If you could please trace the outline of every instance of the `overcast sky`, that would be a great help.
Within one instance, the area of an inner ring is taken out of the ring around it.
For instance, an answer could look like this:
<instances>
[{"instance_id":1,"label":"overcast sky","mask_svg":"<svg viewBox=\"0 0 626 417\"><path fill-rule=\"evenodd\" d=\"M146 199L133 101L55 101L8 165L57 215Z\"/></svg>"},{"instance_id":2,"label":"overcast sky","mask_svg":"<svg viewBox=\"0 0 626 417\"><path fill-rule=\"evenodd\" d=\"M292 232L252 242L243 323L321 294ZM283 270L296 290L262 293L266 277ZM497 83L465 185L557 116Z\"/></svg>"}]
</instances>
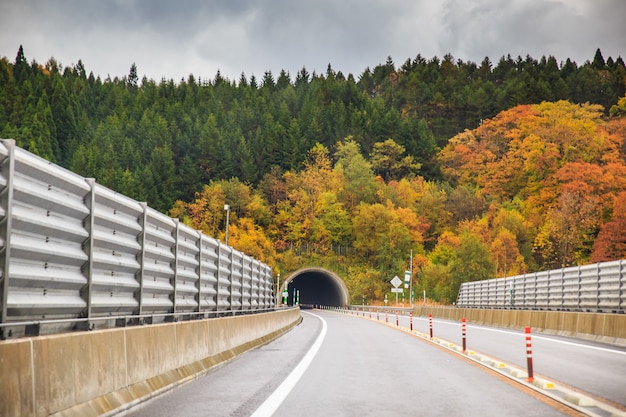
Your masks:
<instances>
[{"instance_id":1,"label":"overcast sky","mask_svg":"<svg viewBox=\"0 0 626 417\"><path fill-rule=\"evenodd\" d=\"M24 47L26 58L43 64L52 56L64 66L73 66L81 59L86 70L102 78L128 75L132 62L136 63L140 80L144 75L158 82L163 78L179 81L190 74L205 79L214 77L218 70L226 78L238 80L242 72L260 78L269 69L276 78L282 68L293 78L303 66L310 72L324 73L329 62L335 70L358 77L366 67L373 68L391 56L397 67L420 54L427 59L451 53L454 58L479 63L488 56L494 64L504 55L540 58L551 54L560 62L570 58L580 64L592 59L597 48L601 49L605 58L622 56L626 60L626 0L265 0L0 0L0 57L6 57L13 63L20 44Z\"/></svg>"}]
</instances>

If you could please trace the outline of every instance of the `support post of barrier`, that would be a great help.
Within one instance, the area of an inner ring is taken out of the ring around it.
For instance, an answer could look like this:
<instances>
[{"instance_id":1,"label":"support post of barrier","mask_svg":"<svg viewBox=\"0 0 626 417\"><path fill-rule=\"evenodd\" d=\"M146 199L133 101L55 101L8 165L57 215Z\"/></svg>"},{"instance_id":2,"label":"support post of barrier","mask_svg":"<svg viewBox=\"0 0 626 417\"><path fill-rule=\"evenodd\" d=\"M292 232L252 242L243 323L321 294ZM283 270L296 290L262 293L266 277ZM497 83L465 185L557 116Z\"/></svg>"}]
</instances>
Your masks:
<instances>
[{"instance_id":1,"label":"support post of barrier","mask_svg":"<svg viewBox=\"0 0 626 417\"><path fill-rule=\"evenodd\" d=\"M432 314L429 314L429 323L430 339L434 338L433 337L433 327Z\"/></svg>"},{"instance_id":2,"label":"support post of barrier","mask_svg":"<svg viewBox=\"0 0 626 417\"><path fill-rule=\"evenodd\" d=\"M386 310L385 313L385 322L388 323L388 310Z\"/></svg>"},{"instance_id":3,"label":"support post of barrier","mask_svg":"<svg viewBox=\"0 0 626 417\"><path fill-rule=\"evenodd\" d=\"M534 381L533 366L532 357L531 334L531 329L528 325L525 329L526 348L527 364L528 376L527 381L532 383Z\"/></svg>"},{"instance_id":4,"label":"support post of barrier","mask_svg":"<svg viewBox=\"0 0 626 417\"><path fill-rule=\"evenodd\" d=\"M369 313L369 317L371 320L372 317L372 313L370 308Z\"/></svg>"},{"instance_id":5,"label":"support post of barrier","mask_svg":"<svg viewBox=\"0 0 626 417\"><path fill-rule=\"evenodd\" d=\"M465 353L466 353L466 319L464 316L462 319L462 352Z\"/></svg>"},{"instance_id":6,"label":"support post of barrier","mask_svg":"<svg viewBox=\"0 0 626 417\"><path fill-rule=\"evenodd\" d=\"M410 315L410 330L412 333L413 329L413 314L411 310Z\"/></svg>"},{"instance_id":7,"label":"support post of barrier","mask_svg":"<svg viewBox=\"0 0 626 417\"><path fill-rule=\"evenodd\" d=\"M377 310L376 313L376 320L379 321L379 310Z\"/></svg>"},{"instance_id":8,"label":"support post of barrier","mask_svg":"<svg viewBox=\"0 0 626 417\"><path fill-rule=\"evenodd\" d=\"M398 310L396 310L396 327L400 326L399 325Z\"/></svg>"}]
</instances>

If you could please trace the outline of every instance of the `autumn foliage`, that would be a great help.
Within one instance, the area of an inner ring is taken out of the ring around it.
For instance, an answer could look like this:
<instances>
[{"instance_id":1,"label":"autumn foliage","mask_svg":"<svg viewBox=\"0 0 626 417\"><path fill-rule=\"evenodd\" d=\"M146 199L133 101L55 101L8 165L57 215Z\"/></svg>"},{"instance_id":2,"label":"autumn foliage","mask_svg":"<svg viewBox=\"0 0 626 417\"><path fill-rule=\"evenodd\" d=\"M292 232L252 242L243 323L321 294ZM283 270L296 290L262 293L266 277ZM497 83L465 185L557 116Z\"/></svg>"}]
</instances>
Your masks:
<instances>
[{"instance_id":1,"label":"autumn foliage","mask_svg":"<svg viewBox=\"0 0 626 417\"><path fill-rule=\"evenodd\" d=\"M619 218L614 222L610 232L605 225L609 215L619 209L619 196L626 188L623 120L617 119L606 121L602 118L602 109L596 105L576 105L563 100L558 102L519 106L501 113L473 131L466 131L454 137L440 153L442 169L447 180L456 186L470 186L480 188L492 203L500 205L515 202L530 234L525 237L532 241L531 252L526 254L525 264L533 269L539 268L546 269L578 264L610 257L600 255L600 251L606 252L608 243L594 245L599 232L603 228L602 239L616 240L608 235L625 236L626 228L619 229ZM613 259L625 257L626 253L613 252ZM494 249L503 245L493 241Z\"/></svg>"},{"instance_id":2,"label":"autumn foliage","mask_svg":"<svg viewBox=\"0 0 626 417\"><path fill-rule=\"evenodd\" d=\"M414 254L413 270L417 293L426 290L430 298L446 302L453 302L461 282L520 274L527 272L626 257L626 171L623 122L621 118L605 119L599 106L560 102L518 106L499 114L473 130L467 130L452 138L439 154L439 162L446 182L429 181L409 170L403 175L394 174L393 161L406 167L406 150L391 139L373 147L373 154L364 155L356 138L349 137L338 143L334 153L318 143L309 151L303 170L267 173L257 189L234 180L212 182L190 203L179 202L170 213L213 235L223 236L222 204L238 202L232 218L231 237L233 245L270 263L279 271L288 271L313 262L342 271L351 292L380 303L388 289L388 279L408 268L409 252ZM376 174L384 165L387 179Z\"/></svg>"}]
</instances>

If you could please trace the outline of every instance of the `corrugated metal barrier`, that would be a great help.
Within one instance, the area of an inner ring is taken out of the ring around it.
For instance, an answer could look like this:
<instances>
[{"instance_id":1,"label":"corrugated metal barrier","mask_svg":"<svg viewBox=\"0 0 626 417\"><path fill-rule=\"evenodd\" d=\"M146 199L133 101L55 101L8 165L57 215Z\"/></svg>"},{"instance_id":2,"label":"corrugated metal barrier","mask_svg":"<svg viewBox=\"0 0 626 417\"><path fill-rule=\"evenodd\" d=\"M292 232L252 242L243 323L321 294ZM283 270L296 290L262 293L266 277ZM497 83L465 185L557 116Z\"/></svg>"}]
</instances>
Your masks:
<instances>
[{"instance_id":1,"label":"corrugated metal barrier","mask_svg":"<svg viewBox=\"0 0 626 417\"><path fill-rule=\"evenodd\" d=\"M212 313L267 311L274 308L273 280L271 267L138 202L73 173L17 147L14 140L0 140L0 338L22 334L38 334L45 323L48 332L63 331L78 328L90 329L110 326L113 318L116 325L140 324L161 321L207 317Z\"/></svg>"},{"instance_id":2,"label":"corrugated metal barrier","mask_svg":"<svg viewBox=\"0 0 626 417\"><path fill-rule=\"evenodd\" d=\"M456 303L457 307L482 308L523 309L625 313L626 308L626 260L620 260L526 274L510 277L462 283Z\"/></svg>"}]
</instances>

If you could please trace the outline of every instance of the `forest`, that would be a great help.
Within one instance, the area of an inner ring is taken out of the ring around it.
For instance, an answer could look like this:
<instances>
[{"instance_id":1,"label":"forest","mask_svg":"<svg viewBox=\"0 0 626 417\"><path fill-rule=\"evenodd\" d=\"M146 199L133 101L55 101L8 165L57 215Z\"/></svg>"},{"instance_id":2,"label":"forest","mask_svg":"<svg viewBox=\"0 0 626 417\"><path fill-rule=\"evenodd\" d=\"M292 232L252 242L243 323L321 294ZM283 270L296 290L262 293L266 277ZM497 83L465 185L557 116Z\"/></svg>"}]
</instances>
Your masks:
<instances>
[{"instance_id":1,"label":"forest","mask_svg":"<svg viewBox=\"0 0 626 417\"><path fill-rule=\"evenodd\" d=\"M412 266L415 291L441 304L455 302L460 283L593 262L626 258L626 67L621 57L604 59L599 48L592 59L580 65L568 59L558 64L554 57L502 57L494 64L487 57L479 64L454 59L451 55L427 59L418 54L397 67L392 58L356 76L335 71L329 63L325 74L309 73L304 67L294 76L284 71L230 80L217 72L212 78L140 79L134 62L127 75L103 78L87 71L82 62L66 67L52 58L43 64L28 60L21 46L14 60L0 58L0 138L14 138L20 147L153 207L213 237L224 239L226 215L223 204L230 205L229 244L272 266L276 275L312 264L329 267L343 277L355 302L380 303L390 290L389 280Z\"/></svg>"}]
</instances>

